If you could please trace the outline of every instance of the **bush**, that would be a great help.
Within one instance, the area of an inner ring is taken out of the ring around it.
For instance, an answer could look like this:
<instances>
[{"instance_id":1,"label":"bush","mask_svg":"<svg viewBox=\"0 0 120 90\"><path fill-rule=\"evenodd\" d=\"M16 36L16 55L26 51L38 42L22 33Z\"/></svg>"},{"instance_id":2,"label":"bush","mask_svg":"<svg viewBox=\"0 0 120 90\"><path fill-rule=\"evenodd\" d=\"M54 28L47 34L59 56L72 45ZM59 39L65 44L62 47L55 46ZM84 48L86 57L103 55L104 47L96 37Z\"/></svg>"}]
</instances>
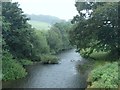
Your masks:
<instances>
[{"instance_id":1,"label":"bush","mask_svg":"<svg viewBox=\"0 0 120 90\"><path fill-rule=\"evenodd\" d=\"M23 65L32 65L34 63L32 61L25 59L21 60L20 59L20 63Z\"/></svg>"},{"instance_id":2,"label":"bush","mask_svg":"<svg viewBox=\"0 0 120 90\"><path fill-rule=\"evenodd\" d=\"M109 59L109 52L106 52L101 51L97 52L93 52L90 56L90 57L95 59L96 60L105 60Z\"/></svg>"},{"instance_id":3,"label":"bush","mask_svg":"<svg viewBox=\"0 0 120 90\"><path fill-rule=\"evenodd\" d=\"M87 48L85 49L81 49L80 51L80 55L85 58L87 58L92 54L93 50L92 48Z\"/></svg>"},{"instance_id":4,"label":"bush","mask_svg":"<svg viewBox=\"0 0 120 90\"><path fill-rule=\"evenodd\" d=\"M9 80L13 80L24 77L28 74L27 73L20 63L18 62L14 59L13 58L11 54L7 52L5 53L3 53L2 64L2 80L5 81Z\"/></svg>"},{"instance_id":5,"label":"bush","mask_svg":"<svg viewBox=\"0 0 120 90\"><path fill-rule=\"evenodd\" d=\"M91 82L92 83L89 88L118 88L119 83L118 74L118 63L116 62L112 63L108 63L101 67L100 66L90 72L92 73L89 74L88 81L89 82Z\"/></svg>"},{"instance_id":6,"label":"bush","mask_svg":"<svg viewBox=\"0 0 120 90\"><path fill-rule=\"evenodd\" d=\"M53 55L42 55L41 58L41 62L44 64L57 64L59 59L55 56Z\"/></svg>"}]
</instances>

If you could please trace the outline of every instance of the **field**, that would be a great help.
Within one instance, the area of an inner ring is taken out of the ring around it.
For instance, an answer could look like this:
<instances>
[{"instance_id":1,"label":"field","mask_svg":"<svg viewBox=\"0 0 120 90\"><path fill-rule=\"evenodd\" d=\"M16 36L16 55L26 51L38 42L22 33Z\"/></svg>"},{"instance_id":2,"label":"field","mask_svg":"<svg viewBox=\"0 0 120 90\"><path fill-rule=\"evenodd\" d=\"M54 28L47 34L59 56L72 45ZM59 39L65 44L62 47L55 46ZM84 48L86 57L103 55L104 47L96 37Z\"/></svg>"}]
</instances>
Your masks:
<instances>
[{"instance_id":1,"label":"field","mask_svg":"<svg viewBox=\"0 0 120 90\"><path fill-rule=\"evenodd\" d=\"M32 27L36 28L38 30L46 30L50 29L51 25L48 23L36 21L30 21L32 20L28 21L28 23L32 25Z\"/></svg>"}]
</instances>

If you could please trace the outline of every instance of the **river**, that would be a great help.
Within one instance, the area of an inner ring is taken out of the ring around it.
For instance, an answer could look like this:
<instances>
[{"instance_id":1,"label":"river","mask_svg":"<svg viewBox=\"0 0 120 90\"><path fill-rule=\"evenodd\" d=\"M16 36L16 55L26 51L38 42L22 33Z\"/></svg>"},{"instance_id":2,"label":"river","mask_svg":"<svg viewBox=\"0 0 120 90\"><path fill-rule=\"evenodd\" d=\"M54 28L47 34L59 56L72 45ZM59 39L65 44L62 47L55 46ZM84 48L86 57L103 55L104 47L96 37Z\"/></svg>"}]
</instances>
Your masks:
<instances>
[{"instance_id":1,"label":"river","mask_svg":"<svg viewBox=\"0 0 120 90\"><path fill-rule=\"evenodd\" d=\"M79 70L75 67L79 66L79 64L83 63L85 60L79 55L80 54L75 52L75 49L71 49L73 50L68 50L60 53L57 55L60 59L60 63L59 64L47 65L49 64L44 65L39 63L32 65L26 67L27 71L28 71L28 75L24 78L12 81L3 82L2 84L3 88L86 88L86 83L87 73L83 73L79 72Z\"/></svg>"}]
</instances>

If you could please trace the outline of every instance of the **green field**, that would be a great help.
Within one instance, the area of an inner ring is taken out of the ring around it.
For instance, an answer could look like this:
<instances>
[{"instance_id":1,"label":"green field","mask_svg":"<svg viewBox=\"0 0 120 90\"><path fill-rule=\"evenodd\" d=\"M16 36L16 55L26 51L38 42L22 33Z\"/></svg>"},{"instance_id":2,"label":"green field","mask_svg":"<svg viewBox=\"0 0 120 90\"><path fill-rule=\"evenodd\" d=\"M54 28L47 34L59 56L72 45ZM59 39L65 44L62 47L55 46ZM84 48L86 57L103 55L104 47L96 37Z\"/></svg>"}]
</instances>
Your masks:
<instances>
[{"instance_id":1,"label":"green field","mask_svg":"<svg viewBox=\"0 0 120 90\"><path fill-rule=\"evenodd\" d=\"M28 23L32 25L32 27L36 28L38 30L46 30L50 29L51 25L48 23L36 21L30 21L32 20L28 21Z\"/></svg>"}]
</instances>

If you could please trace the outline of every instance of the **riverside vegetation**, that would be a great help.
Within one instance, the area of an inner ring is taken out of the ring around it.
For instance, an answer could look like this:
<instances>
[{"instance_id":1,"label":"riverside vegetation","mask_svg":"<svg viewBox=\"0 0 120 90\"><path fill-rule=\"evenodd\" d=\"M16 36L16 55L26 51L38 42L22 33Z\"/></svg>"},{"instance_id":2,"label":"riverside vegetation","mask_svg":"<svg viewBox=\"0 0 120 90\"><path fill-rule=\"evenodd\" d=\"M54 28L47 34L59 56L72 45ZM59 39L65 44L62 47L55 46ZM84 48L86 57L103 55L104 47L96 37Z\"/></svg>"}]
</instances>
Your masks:
<instances>
[{"instance_id":1,"label":"riverside vegetation","mask_svg":"<svg viewBox=\"0 0 120 90\"><path fill-rule=\"evenodd\" d=\"M31 27L31 25L27 22L29 19L24 13L20 7L19 9L19 4L17 3L7 2L3 2L2 5L2 31L2 45L3 49L2 68L3 69L2 74L2 80L5 81L9 80L13 80L24 77L27 75L26 69L22 66L34 64L32 63L36 62L40 62L39 61L44 64L48 64L47 63L51 64L58 63L58 59L59 60L55 55L57 53L63 50L70 49L71 47L70 43L68 39L68 32L72 25L68 22L55 23L51 28L50 30L36 30L36 29Z\"/></svg>"},{"instance_id":2,"label":"riverside vegetation","mask_svg":"<svg viewBox=\"0 0 120 90\"><path fill-rule=\"evenodd\" d=\"M120 79L118 74L118 70L119 64L118 64L120 56L120 46L119 48L120 42L120 32L119 34L120 29L119 25L120 21L119 22L120 15L119 17L120 6L120 2L85 2L77 2L77 0L75 5L79 14L75 16L71 22L74 24L73 28L70 32L70 40L73 45L76 45L78 53L79 51L81 55L81 56L85 58L88 58L88 60L94 61L92 68L93 70L89 73L88 78L88 89L91 88L104 88L105 90L109 88L118 88ZM87 69L91 67L91 65L88 65L83 67L87 68L85 67L89 66L88 67Z\"/></svg>"},{"instance_id":3,"label":"riverside vegetation","mask_svg":"<svg viewBox=\"0 0 120 90\"><path fill-rule=\"evenodd\" d=\"M87 81L89 84L88 83L88 88L106 88L104 89L113 88L118 88L120 79L118 74L118 70L119 64L118 64L120 56L120 49L119 44L120 46L119 23L119 19L120 3L118 2L88 2L84 1L86 2L76 2L76 4L75 5L79 14L74 17L71 22L72 23L66 22L56 23L48 30L42 31L44 30L35 30L37 29L31 27L27 22L29 19L25 14L24 16L22 9L20 8L18 3L2 3L2 23L3 21L2 27L3 33L2 31L2 36L3 38L1 42L2 42L3 50L3 61L2 59L3 67L2 65L3 71L3 77L2 79L6 81L9 80L13 80L24 77L27 73L24 67L22 66L30 64L40 61L44 64L53 63L58 63L58 58L54 55L63 50L65 50L71 48L71 44L77 48L77 52L79 52L81 56L88 59L89 60L94 61L92 65L85 66L86 69L92 67L93 70L89 73Z\"/></svg>"}]
</instances>

